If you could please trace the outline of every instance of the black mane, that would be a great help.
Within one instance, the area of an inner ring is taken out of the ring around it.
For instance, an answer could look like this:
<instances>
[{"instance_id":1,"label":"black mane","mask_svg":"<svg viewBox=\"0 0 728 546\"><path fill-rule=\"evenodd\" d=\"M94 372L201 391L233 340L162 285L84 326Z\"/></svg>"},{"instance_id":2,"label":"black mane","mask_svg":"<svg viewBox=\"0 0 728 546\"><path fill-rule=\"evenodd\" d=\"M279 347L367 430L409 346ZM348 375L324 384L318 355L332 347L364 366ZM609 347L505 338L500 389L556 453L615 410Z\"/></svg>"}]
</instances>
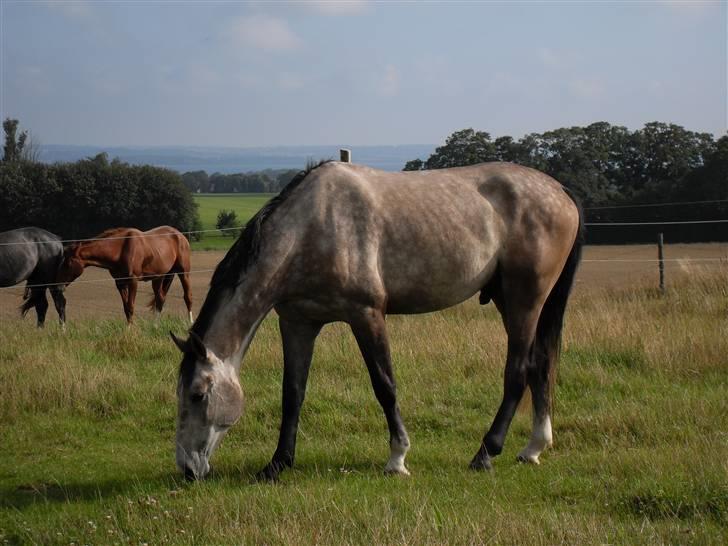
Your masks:
<instances>
[{"instance_id":1,"label":"black mane","mask_svg":"<svg viewBox=\"0 0 728 546\"><path fill-rule=\"evenodd\" d=\"M235 289L242 281L245 272L255 262L259 255L262 227L266 221L303 181L312 171L333 160L323 160L308 163L305 169L299 172L276 196L271 199L248 221L239 237L216 268L210 283L210 289L197 319L192 327L193 331L202 337L207 330L217 309L221 298L227 291Z\"/></svg>"}]
</instances>

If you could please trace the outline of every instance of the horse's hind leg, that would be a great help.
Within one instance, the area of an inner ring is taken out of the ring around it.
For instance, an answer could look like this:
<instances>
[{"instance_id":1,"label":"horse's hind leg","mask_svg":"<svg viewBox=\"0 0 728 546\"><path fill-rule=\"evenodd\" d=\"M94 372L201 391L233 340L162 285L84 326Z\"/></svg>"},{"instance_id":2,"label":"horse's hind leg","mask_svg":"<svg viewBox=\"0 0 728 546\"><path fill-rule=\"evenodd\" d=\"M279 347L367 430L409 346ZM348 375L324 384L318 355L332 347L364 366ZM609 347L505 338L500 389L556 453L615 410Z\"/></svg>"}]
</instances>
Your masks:
<instances>
[{"instance_id":1,"label":"horse's hind leg","mask_svg":"<svg viewBox=\"0 0 728 546\"><path fill-rule=\"evenodd\" d=\"M49 290L53 299L55 307L59 317L59 321L62 327L64 327L66 319L65 311L66 303L66 299L64 295L64 290L62 286L52 286Z\"/></svg>"},{"instance_id":2,"label":"horse's hind leg","mask_svg":"<svg viewBox=\"0 0 728 546\"><path fill-rule=\"evenodd\" d=\"M164 282L168 277L156 277L151 280L153 295L153 299L149 302L149 307L154 309L155 321L159 321L162 310L164 305L166 293L164 289Z\"/></svg>"},{"instance_id":3,"label":"horse's hind leg","mask_svg":"<svg viewBox=\"0 0 728 546\"><path fill-rule=\"evenodd\" d=\"M350 324L368 369L371 381L376 397L383 409L386 417L390 435L390 457L385 467L385 473L408 475L409 473L404 463L405 456L410 446L409 438L401 418L396 399L396 386L393 373L384 317L380 311L373 309L367 309L357 320L353 320Z\"/></svg>"},{"instance_id":4,"label":"horse's hind leg","mask_svg":"<svg viewBox=\"0 0 728 546\"><path fill-rule=\"evenodd\" d=\"M539 316L544 297L535 296L531 298L526 295L531 291L525 285L521 291L510 282L511 286L504 289L502 297L499 293L494 299L503 317L508 337L508 346L504 380L504 392L502 401L492 424L485 436L478 451L470 464L471 468L478 470L491 468L491 457L501 453L510 424L525 390L529 371L533 365L533 345Z\"/></svg>"},{"instance_id":5,"label":"horse's hind leg","mask_svg":"<svg viewBox=\"0 0 728 546\"><path fill-rule=\"evenodd\" d=\"M297 430L301 407L304 399L307 380L312 357L315 339L323 326L319 323L311 323L297 320L290 321L280 317L279 324L283 343L284 361L284 369L282 395L282 417L278 445L270 463L257 474L257 480L275 481L282 470L293 465L295 456Z\"/></svg>"},{"instance_id":6,"label":"horse's hind leg","mask_svg":"<svg viewBox=\"0 0 728 546\"><path fill-rule=\"evenodd\" d=\"M191 287L189 279L189 266L183 271L178 273L178 276L182 285L183 291L183 295L186 306L187 307L189 320L192 325L194 321L192 310Z\"/></svg>"},{"instance_id":7,"label":"horse's hind leg","mask_svg":"<svg viewBox=\"0 0 728 546\"><path fill-rule=\"evenodd\" d=\"M137 281L134 279L125 279L123 280L117 280L116 285L121 297L128 325L131 325L133 317L136 292L137 290Z\"/></svg>"},{"instance_id":8,"label":"horse's hind leg","mask_svg":"<svg viewBox=\"0 0 728 546\"><path fill-rule=\"evenodd\" d=\"M544 361L549 357L546 355L534 354L534 365L528 369L528 382L532 397L533 411L533 427L531 437L526 447L520 451L517 457L519 461L539 464L539 456L544 450L552 445L552 428L549 414L550 396L549 362ZM534 350L535 354L539 350Z\"/></svg>"}]
</instances>

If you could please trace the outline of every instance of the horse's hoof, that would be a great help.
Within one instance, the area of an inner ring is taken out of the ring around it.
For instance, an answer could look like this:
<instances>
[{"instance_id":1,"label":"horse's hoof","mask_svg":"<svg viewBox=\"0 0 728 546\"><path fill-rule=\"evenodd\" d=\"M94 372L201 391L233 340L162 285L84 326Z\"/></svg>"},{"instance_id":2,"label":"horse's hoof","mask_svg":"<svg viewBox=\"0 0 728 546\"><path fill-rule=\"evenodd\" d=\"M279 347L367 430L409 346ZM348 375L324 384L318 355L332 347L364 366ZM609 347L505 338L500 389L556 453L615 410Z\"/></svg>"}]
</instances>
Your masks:
<instances>
[{"instance_id":1,"label":"horse's hoof","mask_svg":"<svg viewBox=\"0 0 728 546\"><path fill-rule=\"evenodd\" d=\"M282 469L279 465L275 465L270 463L261 470L255 474L254 478L256 482L260 482L275 483L279 480L279 476Z\"/></svg>"},{"instance_id":2,"label":"horse's hoof","mask_svg":"<svg viewBox=\"0 0 728 546\"><path fill-rule=\"evenodd\" d=\"M391 467L387 466L384 470L384 474L390 476L411 476L409 471L403 464L399 467Z\"/></svg>"},{"instance_id":3,"label":"horse's hoof","mask_svg":"<svg viewBox=\"0 0 728 546\"><path fill-rule=\"evenodd\" d=\"M524 450L517 455L517 461L521 463L527 463L536 465L540 465L539 456L538 454L527 453Z\"/></svg>"},{"instance_id":4,"label":"horse's hoof","mask_svg":"<svg viewBox=\"0 0 728 546\"><path fill-rule=\"evenodd\" d=\"M469 467L471 470L478 471L492 471L492 464L489 456L485 455L486 456L477 456L470 462Z\"/></svg>"}]
</instances>

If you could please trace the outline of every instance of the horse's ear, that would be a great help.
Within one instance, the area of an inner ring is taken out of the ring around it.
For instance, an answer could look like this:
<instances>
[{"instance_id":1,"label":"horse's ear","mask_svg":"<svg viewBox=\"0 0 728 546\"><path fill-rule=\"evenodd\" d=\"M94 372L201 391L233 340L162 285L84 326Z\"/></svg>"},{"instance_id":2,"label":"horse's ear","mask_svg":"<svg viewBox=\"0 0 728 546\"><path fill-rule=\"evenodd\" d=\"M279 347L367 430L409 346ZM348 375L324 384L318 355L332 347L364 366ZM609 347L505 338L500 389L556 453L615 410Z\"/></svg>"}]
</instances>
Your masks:
<instances>
[{"instance_id":1,"label":"horse's ear","mask_svg":"<svg viewBox=\"0 0 728 546\"><path fill-rule=\"evenodd\" d=\"M201 359L207 359L207 349L204 344L202 340L194 331L190 331L188 343L190 344L191 348L196 355Z\"/></svg>"},{"instance_id":2,"label":"horse's ear","mask_svg":"<svg viewBox=\"0 0 728 546\"><path fill-rule=\"evenodd\" d=\"M174 333L170 331L170 335L173 341L182 353L185 353L187 350L187 342L184 341L177 337Z\"/></svg>"}]
</instances>

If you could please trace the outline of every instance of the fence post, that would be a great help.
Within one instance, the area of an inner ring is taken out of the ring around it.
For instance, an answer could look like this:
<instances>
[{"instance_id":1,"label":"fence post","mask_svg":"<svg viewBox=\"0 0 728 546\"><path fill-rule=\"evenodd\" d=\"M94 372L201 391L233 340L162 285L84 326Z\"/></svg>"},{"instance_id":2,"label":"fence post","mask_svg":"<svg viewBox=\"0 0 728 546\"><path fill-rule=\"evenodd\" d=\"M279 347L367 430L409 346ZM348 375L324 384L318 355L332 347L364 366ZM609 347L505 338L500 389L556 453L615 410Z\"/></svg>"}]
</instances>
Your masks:
<instances>
[{"instance_id":1,"label":"fence post","mask_svg":"<svg viewBox=\"0 0 728 546\"><path fill-rule=\"evenodd\" d=\"M351 163L351 151L348 149L340 149L340 161L343 162L347 163Z\"/></svg>"},{"instance_id":2,"label":"fence post","mask_svg":"<svg viewBox=\"0 0 728 546\"><path fill-rule=\"evenodd\" d=\"M665 293L664 268L664 259L663 238L663 234L661 231L658 235L658 256L659 278L659 285L661 293Z\"/></svg>"}]
</instances>

